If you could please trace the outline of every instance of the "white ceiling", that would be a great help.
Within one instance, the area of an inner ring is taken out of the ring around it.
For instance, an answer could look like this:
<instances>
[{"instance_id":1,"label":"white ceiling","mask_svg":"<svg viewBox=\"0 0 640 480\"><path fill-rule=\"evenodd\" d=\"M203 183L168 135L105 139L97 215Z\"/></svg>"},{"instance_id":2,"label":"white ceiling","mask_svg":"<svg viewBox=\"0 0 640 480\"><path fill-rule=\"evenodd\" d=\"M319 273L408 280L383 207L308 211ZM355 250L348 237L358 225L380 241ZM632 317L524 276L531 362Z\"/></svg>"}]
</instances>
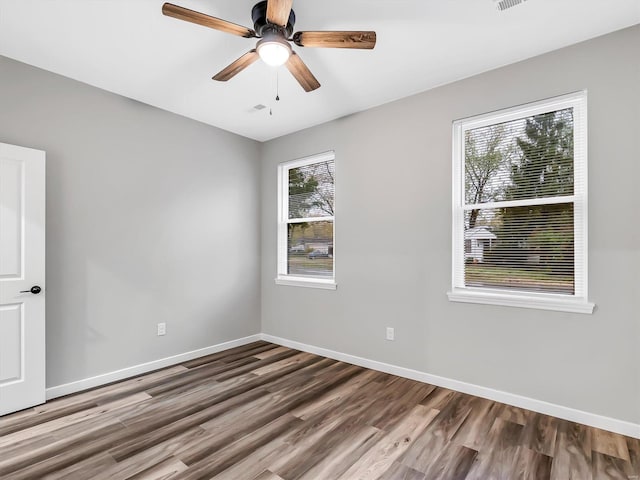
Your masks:
<instances>
[{"instance_id":1,"label":"white ceiling","mask_svg":"<svg viewBox=\"0 0 640 480\"><path fill-rule=\"evenodd\" d=\"M86 83L257 140L264 141L542 53L640 23L640 0L531 0L499 13L493 0L296 0L293 7L298 18L294 30L376 30L378 40L375 50L295 48L323 86L314 92L305 93L284 67L278 68L280 101L276 103L276 70L258 61L227 83L211 81L211 76L256 45L254 41L161 15L162 0L0 0L0 54ZM253 28L249 13L256 0L170 0L176 4ZM272 108L259 111L252 108L259 103Z\"/></svg>"}]
</instances>

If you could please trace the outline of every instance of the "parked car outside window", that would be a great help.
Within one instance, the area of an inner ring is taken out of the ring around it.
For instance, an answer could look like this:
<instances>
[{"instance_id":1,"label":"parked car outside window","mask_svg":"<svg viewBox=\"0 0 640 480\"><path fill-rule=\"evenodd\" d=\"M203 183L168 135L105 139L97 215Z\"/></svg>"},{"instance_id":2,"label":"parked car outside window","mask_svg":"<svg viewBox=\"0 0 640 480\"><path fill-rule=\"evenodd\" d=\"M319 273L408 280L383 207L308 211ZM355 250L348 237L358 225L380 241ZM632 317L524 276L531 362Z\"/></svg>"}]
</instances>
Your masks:
<instances>
[{"instance_id":1,"label":"parked car outside window","mask_svg":"<svg viewBox=\"0 0 640 480\"><path fill-rule=\"evenodd\" d=\"M321 251L317 250L313 250L315 251L310 252L308 256L309 259L320 258L329 258L329 256L328 252Z\"/></svg>"}]
</instances>

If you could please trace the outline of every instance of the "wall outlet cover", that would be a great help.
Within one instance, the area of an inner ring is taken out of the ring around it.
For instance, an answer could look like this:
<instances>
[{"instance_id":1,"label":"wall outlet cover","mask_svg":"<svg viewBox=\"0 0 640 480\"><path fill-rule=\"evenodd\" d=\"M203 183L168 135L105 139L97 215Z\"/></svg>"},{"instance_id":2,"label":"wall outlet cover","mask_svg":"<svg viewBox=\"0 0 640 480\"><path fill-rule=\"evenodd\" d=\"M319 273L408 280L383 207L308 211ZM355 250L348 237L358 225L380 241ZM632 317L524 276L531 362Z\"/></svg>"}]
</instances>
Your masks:
<instances>
[{"instance_id":1,"label":"wall outlet cover","mask_svg":"<svg viewBox=\"0 0 640 480\"><path fill-rule=\"evenodd\" d=\"M389 340L393 340L395 339L395 335L394 328L390 327L387 327L386 330L386 339Z\"/></svg>"}]
</instances>

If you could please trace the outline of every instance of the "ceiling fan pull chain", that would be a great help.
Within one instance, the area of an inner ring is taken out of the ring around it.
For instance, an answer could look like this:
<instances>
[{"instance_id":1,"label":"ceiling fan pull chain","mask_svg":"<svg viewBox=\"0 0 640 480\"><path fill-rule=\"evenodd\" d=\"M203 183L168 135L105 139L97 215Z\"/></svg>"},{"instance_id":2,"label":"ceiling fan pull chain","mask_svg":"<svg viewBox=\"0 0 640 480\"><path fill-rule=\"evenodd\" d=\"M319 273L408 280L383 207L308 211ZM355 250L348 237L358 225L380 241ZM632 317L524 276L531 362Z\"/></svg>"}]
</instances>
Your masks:
<instances>
[{"instance_id":1,"label":"ceiling fan pull chain","mask_svg":"<svg viewBox=\"0 0 640 480\"><path fill-rule=\"evenodd\" d=\"M279 72L280 71L276 70L276 97L275 99L276 101L280 101L279 92Z\"/></svg>"}]
</instances>

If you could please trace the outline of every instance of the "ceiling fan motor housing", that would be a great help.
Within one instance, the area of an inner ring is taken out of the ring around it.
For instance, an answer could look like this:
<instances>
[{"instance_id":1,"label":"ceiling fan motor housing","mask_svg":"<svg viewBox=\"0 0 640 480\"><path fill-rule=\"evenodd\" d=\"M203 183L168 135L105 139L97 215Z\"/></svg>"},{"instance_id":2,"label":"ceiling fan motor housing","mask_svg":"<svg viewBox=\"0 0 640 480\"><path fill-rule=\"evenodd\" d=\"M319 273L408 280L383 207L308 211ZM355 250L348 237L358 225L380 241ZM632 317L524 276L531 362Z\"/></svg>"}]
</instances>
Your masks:
<instances>
[{"instance_id":1,"label":"ceiling fan motor housing","mask_svg":"<svg viewBox=\"0 0 640 480\"><path fill-rule=\"evenodd\" d=\"M290 38L293 32L296 18L293 9L290 12L286 27L283 27L269 23L266 18L267 5L267 1L265 0L256 4L252 9L252 19L254 23L254 29L257 35L262 37L270 33L278 33L282 35L286 38Z\"/></svg>"}]
</instances>

